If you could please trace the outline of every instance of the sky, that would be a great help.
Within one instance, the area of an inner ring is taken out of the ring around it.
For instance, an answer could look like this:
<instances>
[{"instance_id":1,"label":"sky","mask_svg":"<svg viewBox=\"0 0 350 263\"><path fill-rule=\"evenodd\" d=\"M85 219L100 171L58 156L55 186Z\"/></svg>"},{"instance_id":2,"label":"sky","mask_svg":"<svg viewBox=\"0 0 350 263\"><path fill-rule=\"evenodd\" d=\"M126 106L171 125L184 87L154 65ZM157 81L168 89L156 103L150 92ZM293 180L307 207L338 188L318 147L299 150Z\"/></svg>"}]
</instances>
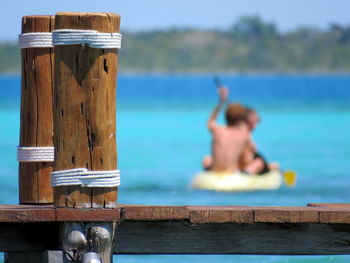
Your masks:
<instances>
[{"instance_id":1,"label":"sky","mask_svg":"<svg viewBox=\"0 0 350 263\"><path fill-rule=\"evenodd\" d=\"M102 12L111 12L120 14L122 18L121 30L130 30L135 31L155 29L163 29L173 27L179 27L183 28L190 27L209 29L215 28L226 29L238 18L245 15L259 15L265 20L276 24L281 31L288 31L300 26L313 26L325 29L332 21L342 25L350 25L350 0L216 0L212 1L200 0L122 0L100 0L96 1L86 0L60 0L56 1L38 0L3 0L1 4L0 29L0 41L15 41L21 28L21 17L25 15L39 15L52 14L63 11Z\"/></svg>"}]
</instances>

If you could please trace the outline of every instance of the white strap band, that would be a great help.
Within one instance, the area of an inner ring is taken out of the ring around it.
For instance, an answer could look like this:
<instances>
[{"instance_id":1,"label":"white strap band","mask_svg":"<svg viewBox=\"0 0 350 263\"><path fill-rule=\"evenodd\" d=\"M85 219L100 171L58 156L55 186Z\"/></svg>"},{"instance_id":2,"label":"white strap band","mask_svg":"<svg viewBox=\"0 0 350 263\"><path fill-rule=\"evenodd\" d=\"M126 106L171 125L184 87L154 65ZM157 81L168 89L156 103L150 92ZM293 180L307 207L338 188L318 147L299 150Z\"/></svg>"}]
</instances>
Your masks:
<instances>
[{"instance_id":1,"label":"white strap band","mask_svg":"<svg viewBox=\"0 0 350 263\"><path fill-rule=\"evenodd\" d=\"M52 172L51 175L51 184L53 187L62 186L79 185L83 187L116 187L120 185L120 170L94 171L89 171L85 168L78 168L76 169L64 170Z\"/></svg>"},{"instance_id":2,"label":"white strap band","mask_svg":"<svg viewBox=\"0 0 350 263\"><path fill-rule=\"evenodd\" d=\"M97 31L93 30L86 30L64 29L59 30L54 30L52 34L52 40L54 46L63 45L79 45L84 44L92 48L103 48L105 49L112 48L121 49L121 33L101 33Z\"/></svg>"},{"instance_id":3,"label":"white strap band","mask_svg":"<svg viewBox=\"0 0 350 263\"><path fill-rule=\"evenodd\" d=\"M50 32L34 32L32 33L28 33L20 34L18 38L19 46L21 49L28 48L53 48L52 41L52 33Z\"/></svg>"},{"instance_id":4,"label":"white strap band","mask_svg":"<svg viewBox=\"0 0 350 263\"><path fill-rule=\"evenodd\" d=\"M22 147L18 146L17 149L17 161L22 162L53 162L54 160L54 147Z\"/></svg>"}]
</instances>

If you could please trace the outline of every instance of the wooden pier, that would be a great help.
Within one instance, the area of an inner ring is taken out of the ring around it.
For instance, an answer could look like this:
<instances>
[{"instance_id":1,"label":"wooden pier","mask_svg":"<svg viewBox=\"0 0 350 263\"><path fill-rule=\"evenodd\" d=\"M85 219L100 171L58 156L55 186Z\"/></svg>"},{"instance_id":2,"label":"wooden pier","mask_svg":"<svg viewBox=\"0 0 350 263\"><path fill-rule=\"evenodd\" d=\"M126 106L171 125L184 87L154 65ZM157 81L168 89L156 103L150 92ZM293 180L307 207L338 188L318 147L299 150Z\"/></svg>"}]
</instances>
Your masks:
<instances>
[{"instance_id":1,"label":"wooden pier","mask_svg":"<svg viewBox=\"0 0 350 263\"><path fill-rule=\"evenodd\" d=\"M72 262L69 257L74 258L74 262L80 262L87 253L95 253L105 263L112 262L112 254L260 254L293 255L350 254L350 204L310 204L304 207L199 206L146 206L117 204L118 184L90 186L86 183L50 184L54 172L82 169L103 174L117 171L116 130L116 84L118 52L116 46L87 46L83 43L22 47L22 88L20 148L49 148L54 150L54 159L20 160L19 169L20 205L0 205L0 251L6 252L5 257L7 263L29 262L52 263ZM54 28L62 32L77 31L90 34L92 29L107 38L119 34L120 17L114 14L94 13L59 13L54 16L29 16L22 19L22 34L49 33ZM50 257L51 251L56 256Z\"/></svg>"},{"instance_id":2,"label":"wooden pier","mask_svg":"<svg viewBox=\"0 0 350 263\"><path fill-rule=\"evenodd\" d=\"M116 238L113 247L113 254L262 254L285 255L299 255L350 254L350 204L315 204L307 207L269 207L223 206L150 206L120 205L114 209L81 209L28 206L0 206L0 250L8 252L18 252L20 247L22 252L60 250L59 230L61 222L116 222L118 226L115 231Z\"/></svg>"}]
</instances>

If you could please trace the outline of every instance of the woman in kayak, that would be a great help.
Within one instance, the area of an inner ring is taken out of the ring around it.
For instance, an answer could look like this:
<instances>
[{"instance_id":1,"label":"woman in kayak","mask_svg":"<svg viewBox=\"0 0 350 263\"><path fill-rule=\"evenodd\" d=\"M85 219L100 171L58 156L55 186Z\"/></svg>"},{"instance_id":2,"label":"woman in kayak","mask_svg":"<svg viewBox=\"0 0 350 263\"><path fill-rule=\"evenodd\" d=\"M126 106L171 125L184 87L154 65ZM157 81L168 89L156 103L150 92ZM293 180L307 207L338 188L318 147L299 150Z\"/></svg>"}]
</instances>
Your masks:
<instances>
[{"instance_id":1,"label":"woman in kayak","mask_svg":"<svg viewBox=\"0 0 350 263\"><path fill-rule=\"evenodd\" d=\"M243 152L240 158L239 165L241 171L251 174L256 174L258 175L267 173L273 170L278 170L280 166L276 163L268 163L264 157L258 152L255 143L251 140ZM251 133L253 132L257 125L260 121L260 117L254 109L246 107L246 118L245 120Z\"/></svg>"}]
</instances>

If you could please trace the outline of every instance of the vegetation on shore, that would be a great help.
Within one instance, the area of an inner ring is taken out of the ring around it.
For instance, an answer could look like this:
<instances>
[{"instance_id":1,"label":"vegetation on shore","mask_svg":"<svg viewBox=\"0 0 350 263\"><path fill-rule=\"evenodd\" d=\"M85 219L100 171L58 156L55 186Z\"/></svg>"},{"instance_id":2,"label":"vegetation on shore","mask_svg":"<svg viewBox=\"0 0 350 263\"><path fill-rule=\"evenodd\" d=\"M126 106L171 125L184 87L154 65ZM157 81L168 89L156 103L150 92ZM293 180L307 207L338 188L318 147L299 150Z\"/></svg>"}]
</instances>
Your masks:
<instances>
[{"instance_id":1,"label":"vegetation on shore","mask_svg":"<svg viewBox=\"0 0 350 263\"><path fill-rule=\"evenodd\" d=\"M20 70L20 51L16 43L0 43L0 73L3 72L19 72Z\"/></svg>"},{"instance_id":2,"label":"vegetation on shore","mask_svg":"<svg viewBox=\"0 0 350 263\"><path fill-rule=\"evenodd\" d=\"M323 30L305 27L286 32L280 32L275 24L264 21L256 15L239 18L230 28L223 30L175 29L135 32L123 32L123 45L120 51L119 65L122 72L245 72L249 71L264 72L350 72L350 26L342 26L335 24L330 25L328 29ZM18 72L20 68L20 52L15 43L0 43L0 72Z\"/></svg>"}]
</instances>

